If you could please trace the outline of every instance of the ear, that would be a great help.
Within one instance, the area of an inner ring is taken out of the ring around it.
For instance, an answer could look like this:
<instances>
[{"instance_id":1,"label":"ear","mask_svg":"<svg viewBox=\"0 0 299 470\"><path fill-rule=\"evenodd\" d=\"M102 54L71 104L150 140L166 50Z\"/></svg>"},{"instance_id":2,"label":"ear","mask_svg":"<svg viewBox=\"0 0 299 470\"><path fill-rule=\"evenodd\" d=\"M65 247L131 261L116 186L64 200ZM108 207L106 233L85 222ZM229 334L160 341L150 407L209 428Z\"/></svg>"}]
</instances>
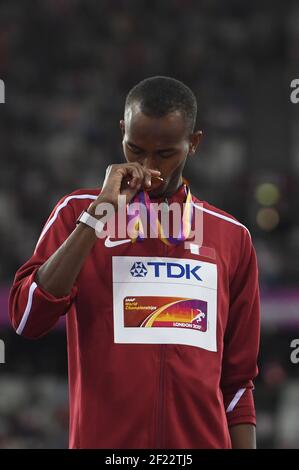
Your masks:
<instances>
[{"instance_id":1,"label":"ear","mask_svg":"<svg viewBox=\"0 0 299 470\"><path fill-rule=\"evenodd\" d=\"M119 125L120 123L120 127L122 134L123 138L124 137L125 131L125 122L122 118L122 120L120 120Z\"/></svg>"},{"instance_id":2,"label":"ear","mask_svg":"<svg viewBox=\"0 0 299 470\"><path fill-rule=\"evenodd\" d=\"M195 153L197 149L197 148L201 142L203 136L203 132L200 130L198 130L190 135L189 142L189 156L193 156Z\"/></svg>"}]
</instances>

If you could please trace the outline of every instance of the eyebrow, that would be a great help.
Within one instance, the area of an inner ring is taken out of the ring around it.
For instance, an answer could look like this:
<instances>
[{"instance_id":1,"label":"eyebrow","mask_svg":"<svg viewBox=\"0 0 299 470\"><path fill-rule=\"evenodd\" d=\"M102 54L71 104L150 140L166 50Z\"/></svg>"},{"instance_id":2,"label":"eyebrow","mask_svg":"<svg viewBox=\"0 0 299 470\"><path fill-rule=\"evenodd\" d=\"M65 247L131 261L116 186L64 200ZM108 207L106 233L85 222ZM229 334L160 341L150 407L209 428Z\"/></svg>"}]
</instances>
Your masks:
<instances>
[{"instance_id":1,"label":"eyebrow","mask_svg":"<svg viewBox=\"0 0 299 470\"><path fill-rule=\"evenodd\" d=\"M169 147L167 148L159 149L156 151L161 152L165 152L177 150L173 147ZM128 145L136 149L143 151L143 149L141 148L129 141L127 141L127 145Z\"/></svg>"}]
</instances>

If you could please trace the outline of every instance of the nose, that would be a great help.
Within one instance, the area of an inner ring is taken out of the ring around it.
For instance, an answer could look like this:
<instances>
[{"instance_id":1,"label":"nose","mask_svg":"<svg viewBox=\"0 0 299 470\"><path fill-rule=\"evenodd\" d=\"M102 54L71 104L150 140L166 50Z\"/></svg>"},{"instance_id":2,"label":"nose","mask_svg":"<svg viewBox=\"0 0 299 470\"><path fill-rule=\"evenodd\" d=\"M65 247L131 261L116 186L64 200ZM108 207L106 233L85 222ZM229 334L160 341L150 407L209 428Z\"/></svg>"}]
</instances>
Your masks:
<instances>
[{"instance_id":1,"label":"nose","mask_svg":"<svg viewBox=\"0 0 299 470\"><path fill-rule=\"evenodd\" d=\"M152 156L145 156L141 163L146 169L160 170L157 164L156 159Z\"/></svg>"}]
</instances>

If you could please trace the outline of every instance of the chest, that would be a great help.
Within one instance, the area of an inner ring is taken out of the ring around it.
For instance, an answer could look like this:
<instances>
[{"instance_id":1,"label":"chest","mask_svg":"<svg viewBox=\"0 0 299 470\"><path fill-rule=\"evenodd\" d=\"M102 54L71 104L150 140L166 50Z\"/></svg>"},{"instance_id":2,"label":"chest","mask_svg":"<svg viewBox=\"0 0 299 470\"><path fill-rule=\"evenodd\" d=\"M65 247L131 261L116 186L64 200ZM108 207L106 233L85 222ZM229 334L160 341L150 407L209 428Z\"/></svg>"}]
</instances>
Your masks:
<instances>
[{"instance_id":1,"label":"chest","mask_svg":"<svg viewBox=\"0 0 299 470\"><path fill-rule=\"evenodd\" d=\"M108 321L113 330L114 343L181 344L200 347L210 351L217 351L217 334L223 330L227 321L229 306L229 267L225 257L220 253L216 246L208 246L209 250L197 251L194 246L186 248L184 244L168 246L157 240L146 240L139 242L118 243L105 239L97 242L80 275L79 282L79 304L85 307L84 322L88 318L90 326L96 324L100 319Z\"/></svg>"}]
</instances>

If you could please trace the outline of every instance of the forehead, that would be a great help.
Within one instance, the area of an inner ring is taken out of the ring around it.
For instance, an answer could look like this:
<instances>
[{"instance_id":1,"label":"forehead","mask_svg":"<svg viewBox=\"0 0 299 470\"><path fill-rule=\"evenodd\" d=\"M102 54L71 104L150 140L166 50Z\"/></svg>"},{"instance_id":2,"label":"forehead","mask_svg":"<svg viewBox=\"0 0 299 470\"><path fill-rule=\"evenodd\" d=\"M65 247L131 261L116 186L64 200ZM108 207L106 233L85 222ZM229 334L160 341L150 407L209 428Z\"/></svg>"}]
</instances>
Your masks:
<instances>
[{"instance_id":1,"label":"forehead","mask_svg":"<svg viewBox=\"0 0 299 470\"><path fill-rule=\"evenodd\" d=\"M156 145L174 145L186 137L186 123L182 114L178 111L172 112L160 118L151 117L147 116L141 112L139 105L133 105L126 109L125 118L125 127L126 139L138 144L143 145L149 142Z\"/></svg>"}]
</instances>

